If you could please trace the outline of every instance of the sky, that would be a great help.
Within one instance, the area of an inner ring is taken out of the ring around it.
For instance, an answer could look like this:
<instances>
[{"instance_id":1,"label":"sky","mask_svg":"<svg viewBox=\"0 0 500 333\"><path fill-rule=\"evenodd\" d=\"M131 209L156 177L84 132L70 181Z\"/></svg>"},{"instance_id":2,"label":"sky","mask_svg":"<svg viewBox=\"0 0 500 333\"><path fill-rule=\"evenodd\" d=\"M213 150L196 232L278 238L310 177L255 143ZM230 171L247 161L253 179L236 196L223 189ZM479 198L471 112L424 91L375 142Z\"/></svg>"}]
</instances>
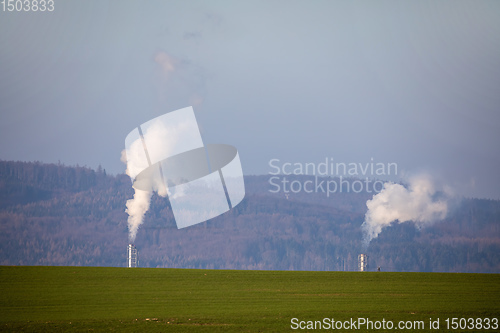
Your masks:
<instances>
[{"instance_id":1,"label":"sky","mask_svg":"<svg viewBox=\"0 0 500 333\"><path fill-rule=\"evenodd\" d=\"M94 168L100 165L112 174L124 173L125 166L120 160L126 135L139 125L157 116L188 106L193 106L204 142L231 144L238 149L244 174L269 174L271 159L279 159L280 163L321 163L327 158L339 163L398 163L398 179L425 172L464 196L500 199L500 1L175 1L69 0L56 2L54 12L0 12L0 159L85 165Z\"/></svg>"}]
</instances>

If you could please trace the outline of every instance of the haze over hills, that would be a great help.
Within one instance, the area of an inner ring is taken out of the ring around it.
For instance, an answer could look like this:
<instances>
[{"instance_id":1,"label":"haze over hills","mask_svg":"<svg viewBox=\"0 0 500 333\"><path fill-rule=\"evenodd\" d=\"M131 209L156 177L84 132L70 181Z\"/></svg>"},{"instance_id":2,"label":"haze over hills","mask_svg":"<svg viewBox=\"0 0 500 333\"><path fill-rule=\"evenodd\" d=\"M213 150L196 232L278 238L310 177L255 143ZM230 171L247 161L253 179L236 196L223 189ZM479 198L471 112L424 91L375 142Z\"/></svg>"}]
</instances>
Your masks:
<instances>
[{"instance_id":1,"label":"haze over hills","mask_svg":"<svg viewBox=\"0 0 500 333\"><path fill-rule=\"evenodd\" d=\"M386 229L364 249L361 226L366 212L366 201L372 198L373 193L336 192L328 197L323 193L270 193L269 176L245 176L246 198L231 211L205 223L178 230L167 199L154 195L143 225L139 229L135 244L138 248L141 267L291 270L357 270L357 254L368 253L371 271L380 266L383 271L500 272L500 201L468 198L458 202L445 219L418 231L411 222L392 225ZM127 175L110 176L100 168L96 170L52 164L0 161L0 265L54 265L125 266L126 249L128 241L127 218L124 203L134 195ZM307 179L308 176L294 176L289 179Z\"/></svg>"}]
</instances>

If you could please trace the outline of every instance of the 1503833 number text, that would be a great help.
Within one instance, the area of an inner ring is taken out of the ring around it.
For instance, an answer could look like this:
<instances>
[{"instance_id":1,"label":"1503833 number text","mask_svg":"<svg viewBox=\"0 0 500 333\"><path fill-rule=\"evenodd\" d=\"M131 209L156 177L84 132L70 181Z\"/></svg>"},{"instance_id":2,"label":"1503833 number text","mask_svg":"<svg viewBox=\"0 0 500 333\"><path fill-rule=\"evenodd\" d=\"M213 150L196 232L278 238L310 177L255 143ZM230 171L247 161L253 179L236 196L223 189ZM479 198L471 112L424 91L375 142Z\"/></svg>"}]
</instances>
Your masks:
<instances>
[{"instance_id":1,"label":"1503833 number text","mask_svg":"<svg viewBox=\"0 0 500 333\"><path fill-rule=\"evenodd\" d=\"M55 4L54 0L0 0L1 7L0 7L3 12L51 12L55 10Z\"/></svg>"}]
</instances>

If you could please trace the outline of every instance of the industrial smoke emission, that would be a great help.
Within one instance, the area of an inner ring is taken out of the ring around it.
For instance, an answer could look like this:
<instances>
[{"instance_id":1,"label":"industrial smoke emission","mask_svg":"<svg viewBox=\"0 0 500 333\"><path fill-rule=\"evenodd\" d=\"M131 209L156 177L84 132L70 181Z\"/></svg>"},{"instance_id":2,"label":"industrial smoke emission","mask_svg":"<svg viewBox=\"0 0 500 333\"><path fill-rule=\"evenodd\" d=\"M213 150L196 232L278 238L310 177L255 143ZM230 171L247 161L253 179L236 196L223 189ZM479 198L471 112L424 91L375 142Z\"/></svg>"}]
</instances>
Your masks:
<instances>
[{"instance_id":1,"label":"industrial smoke emission","mask_svg":"<svg viewBox=\"0 0 500 333\"><path fill-rule=\"evenodd\" d=\"M393 223L401 223L412 221L418 229L425 227L445 218L448 212L450 199L452 198L452 191L447 187L439 190L432 180L427 176L423 175L411 178L407 187L399 184L389 182L385 183L382 191L375 195L369 200L366 203L368 209L365 215L365 220L362 225L364 246L368 247L369 243L381 233L384 228L389 226Z\"/></svg>"}]
</instances>

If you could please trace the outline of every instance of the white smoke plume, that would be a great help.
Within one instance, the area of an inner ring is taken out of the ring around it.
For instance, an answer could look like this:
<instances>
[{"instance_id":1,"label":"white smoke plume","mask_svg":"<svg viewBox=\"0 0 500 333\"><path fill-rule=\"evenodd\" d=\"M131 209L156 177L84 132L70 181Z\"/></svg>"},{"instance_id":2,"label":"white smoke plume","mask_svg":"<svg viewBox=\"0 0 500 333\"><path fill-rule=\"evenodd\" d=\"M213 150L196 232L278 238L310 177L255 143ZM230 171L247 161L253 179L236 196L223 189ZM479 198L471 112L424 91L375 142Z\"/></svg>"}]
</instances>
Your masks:
<instances>
[{"instance_id":1,"label":"white smoke plume","mask_svg":"<svg viewBox=\"0 0 500 333\"><path fill-rule=\"evenodd\" d=\"M136 236L139 226L143 223L144 215L149 209L152 192L139 190L134 188L134 197L126 201L126 213L130 216L128 217L129 243L134 243ZM138 140L131 145L131 149L122 151L121 158L122 162L127 164L126 174L130 176L133 181L139 170L144 167L136 164L141 163L141 159L137 158L137 154L133 153L139 151L138 147L143 144ZM132 158L127 159L127 153Z\"/></svg>"},{"instance_id":2,"label":"white smoke plume","mask_svg":"<svg viewBox=\"0 0 500 333\"><path fill-rule=\"evenodd\" d=\"M425 176L420 176L410 179L408 189L399 184L389 182L385 183L382 191L366 202L368 208L362 228L364 235L364 244L366 248L372 239L377 238L382 229L390 225L394 222L403 223L403 222L412 221L418 229L422 228L446 217L448 210L448 199L451 194L450 189L444 189L444 192L436 190L436 187L429 177Z\"/></svg>"},{"instance_id":3,"label":"white smoke plume","mask_svg":"<svg viewBox=\"0 0 500 333\"><path fill-rule=\"evenodd\" d=\"M129 240L131 243L134 242L139 227L143 222L144 216L148 209L149 209L152 192L135 189L134 198L127 200L126 205L127 208L126 211L129 215L128 221L129 235Z\"/></svg>"},{"instance_id":4,"label":"white smoke plume","mask_svg":"<svg viewBox=\"0 0 500 333\"><path fill-rule=\"evenodd\" d=\"M144 152L144 140L147 144L147 149L149 156L164 156L158 160L184 151L196 145L190 133L200 133L196 121L180 121L170 125L158 120L149 123L148 128L142 128L143 134L143 139L139 138L129 144L126 149L122 151L122 161L127 164L126 173L133 182L142 171L150 167ZM163 180L159 170L148 175L148 184L150 191L141 190L134 188L134 197L126 202L128 217L129 238L130 242L134 242L138 229L144 221L144 217L150 206L151 197L154 191L163 197L172 195ZM160 100L166 99L165 93L170 90L167 84L179 81L176 77L180 63L178 59L164 51L154 53L154 61L158 65L161 81L159 85L160 91ZM202 98L198 97L193 101L198 105L202 103ZM172 193L174 197L184 195L179 192ZM198 146L202 146L201 138Z\"/></svg>"},{"instance_id":5,"label":"white smoke plume","mask_svg":"<svg viewBox=\"0 0 500 333\"><path fill-rule=\"evenodd\" d=\"M126 202L126 211L128 215L129 242L134 242L140 225L143 223L145 215L149 208L152 195L152 191L145 191L134 188L134 197ZM127 165L126 172L133 182L137 175L143 170L148 167L147 161L143 156L143 143L141 139L137 139L126 149L122 151L121 160ZM162 76L165 80L169 79L171 73L175 71L175 64L176 60L166 52L160 51L155 54L154 60L160 67ZM161 135L165 132L165 128L161 128L161 124L153 124L152 129L144 134L149 136L152 143L151 149L168 149L165 145L165 140L162 140ZM161 179L154 179L155 185L153 185L154 189L160 195L165 197L168 193L168 189L162 184Z\"/></svg>"},{"instance_id":6,"label":"white smoke plume","mask_svg":"<svg viewBox=\"0 0 500 333\"><path fill-rule=\"evenodd\" d=\"M134 188L134 197L126 201L126 212L129 216L128 218L129 240L132 244L135 240L140 225L144 222L144 217L149 208L153 191L164 197L169 194L168 189L164 185L159 173L154 173L155 178L151 179L151 191L147 191ZM138 137L128 148L123 150L121 160L127 165L126 174L130 177L133 183L138 174L149 166L143 155L144 153L142 140ZM151 151L165 149L169 149L169 145L163 143L167 140L162 140L167 130L161 126L161 122L153 123L144 136L148 138L151 145Z\"/></svg>"},{"instance_id":7,"label":"white smoke plume","mask_svg":"<svg viewBox=\"0 0 500 333\"><path fill-rule=\"evenodd\" d=\"M201 147L203 144L194 114L189 113L172 113L155 118L142 125L143 135L141 139L138 129L135 138L133 133L131 139L126 145L126 149L122 151L122 160L127 166L126 173L131 179L134 184L134 197L126 202L128 216L129 238L130 242L134 242L138 229L144 221L144 217L150 206L151 197L154 191L163 197L172 195L172 198L183 196L182 190L171 193L164 181L159 163L167 158L191 149L195 147Z\"/></svg>"}]
</instances>

